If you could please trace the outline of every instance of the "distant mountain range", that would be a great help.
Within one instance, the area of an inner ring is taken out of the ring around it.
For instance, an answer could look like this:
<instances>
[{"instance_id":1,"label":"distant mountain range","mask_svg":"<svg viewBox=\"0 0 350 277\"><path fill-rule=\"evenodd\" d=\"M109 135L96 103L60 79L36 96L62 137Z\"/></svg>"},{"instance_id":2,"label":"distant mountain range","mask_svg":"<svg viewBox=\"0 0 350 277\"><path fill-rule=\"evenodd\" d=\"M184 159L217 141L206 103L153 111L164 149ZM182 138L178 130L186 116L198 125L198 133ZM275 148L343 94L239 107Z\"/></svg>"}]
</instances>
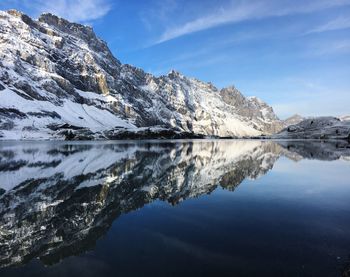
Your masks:
<instances>
[{"instance_id":1,"label":"distant mountain range","mask_svg":"<svg viewBox=\"0 0 350 277\"><path fill-rule=\"evenodd\" d=\"M18 11L0 11L0 138L5 139L98 139L146 136L197 136L242 137L256 136L278 132L285 127L285 122L278 118L271 107L256 97L245 97L234 87L225 88L220 90L210 83L206 83L193 78L189 78L175 71L171 71L168 75L156 77L130 65L123 64L112 55L106 43L97 37L91 27L69 22L52 14L42 14L37 21Z\"/></svg>"},{"instance_id":2,"label":"distant mountain range","mask_svg":"<svg viewBox=\"0 0 350 277\"><path fill-rule=\"evenodd\" d=\"M344 116L340 116L339 119L342 121L350 121L350 115L342 115Z\"/></svg>"},{"instance_id":3,"label":"distant mountain range","mask_svg":"<svg viewBox=\"0 0 350 277\"><path fill-rule=\"evenodd\" d=\"M279 132L290 125L296 125L305 118L296 115L286 120L280 120L269 105L255 97L245 97L234 87L219 89L210 83L187 77L173 70L167 75L157 77L145 72L141 69L122 63L113 56L106 43L97 37L91 27L73 23L51 14L42 14L37 21L18 11L0 11L0 139L67 139L71 140L88 139L157 138L220 137L258 137L262 135L268 136Z\"/></svg>"},{"instance_id":4,"label":"distant mountain range","mask_svg":"<svg viewBox=\"0 0 350 277\"><path fill-rule=\"evenodd\" d=\"M307 118L296 124L292 124L277 134L273 135L272 138L293 139L344 139L350 141L350 121L341 119L334 117L318 117L316 118Z\"/></svg>"}]
</instances>

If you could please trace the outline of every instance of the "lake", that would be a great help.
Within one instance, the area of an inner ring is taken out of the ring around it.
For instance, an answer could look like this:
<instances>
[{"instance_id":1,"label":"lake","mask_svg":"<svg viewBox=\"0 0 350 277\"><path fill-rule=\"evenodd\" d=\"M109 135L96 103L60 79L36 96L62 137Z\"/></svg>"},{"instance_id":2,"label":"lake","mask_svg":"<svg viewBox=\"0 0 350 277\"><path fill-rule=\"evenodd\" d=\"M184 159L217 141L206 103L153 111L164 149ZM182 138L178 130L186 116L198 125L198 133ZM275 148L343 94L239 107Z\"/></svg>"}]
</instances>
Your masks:
<instances>
[{"instance_id":1,"label":"lake","mask_svg":"<svg viewBox=\"0 0 350 277\"><path fill-rule=\"evenodd\" d=\"M60 142L0 142L0 276L237 276L350 276L350 145L344 142L232 140L186 140L178 141Z\"/></svg>"}]
</instances>

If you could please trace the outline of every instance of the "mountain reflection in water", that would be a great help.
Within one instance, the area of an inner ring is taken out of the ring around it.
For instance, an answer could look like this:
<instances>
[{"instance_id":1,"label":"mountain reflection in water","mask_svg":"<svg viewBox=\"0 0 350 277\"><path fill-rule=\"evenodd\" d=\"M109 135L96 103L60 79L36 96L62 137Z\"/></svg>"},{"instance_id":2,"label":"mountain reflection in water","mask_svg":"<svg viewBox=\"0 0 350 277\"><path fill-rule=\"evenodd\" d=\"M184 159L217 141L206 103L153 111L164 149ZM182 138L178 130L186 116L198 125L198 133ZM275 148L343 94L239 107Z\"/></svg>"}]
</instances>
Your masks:
<instances>
[{"instance_id":1,"label":"mountain reflection in water","mask_svg":"<svg viewBox=\"0 0 350 277\"><path fill-rule=\"evenodd\" d=\"M114 221L121 215L140 208L156 200L166 201L173 205L185 200L213 192L218 187L232 191L236 189L246 178L254 180L266 174L281 156L296 161L304 159L331 160L341 159L350 161L350 149L348 144L344 142L325 143L319 142L285 141L275 142L269 141L209 140L207 141L161 141L126 142L56 143L0 143L0 267L6 267L26 264L34 258L39 258L46 265L55 264L66 257L83 253L94 248L96 241L108 231Z\"/></svg>"}]
</instances>

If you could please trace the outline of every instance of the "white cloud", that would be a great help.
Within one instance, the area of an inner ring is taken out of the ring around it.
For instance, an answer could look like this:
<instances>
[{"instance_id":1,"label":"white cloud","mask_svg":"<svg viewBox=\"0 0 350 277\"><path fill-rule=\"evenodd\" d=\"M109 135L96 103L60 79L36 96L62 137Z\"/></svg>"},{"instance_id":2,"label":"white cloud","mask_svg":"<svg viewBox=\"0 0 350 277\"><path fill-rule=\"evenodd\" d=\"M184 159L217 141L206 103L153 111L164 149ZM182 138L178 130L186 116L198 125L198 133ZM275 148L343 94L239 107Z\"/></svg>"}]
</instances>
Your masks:
<instances>
[{"instance_id":1,"label":"white cloud","mask_svg":"<svg viewBox=\"0 0 350 277\"><path fill-rule=\"evenodd\" d=\"M275 16L281 16L298 13L306 13L338 6L350 5L350 0L335 0L331 1L327 0L309 0L305 1L297 0L293 1L287 0L275 0L259 1L255 0L245 1L240 1L231 1L229 5L220 7L211 13L186 22L178 26L172 27L168 29L164 32L156 43L160 43L188 34L225 24L241 22L248 20L260 19Z\"/></svg>"},{"instance_id":2,"label":"white cloud","mask_svg":"<svg viewBox=\"0 0 350 277\"><path fill-rule=\"evenodd\" d=\"M43 0L35 0L30 2L30 4L26 4L32 8L36 14L40 14L44 12L49 12L74 22L87 22L98 19L106 15L110 11L111 7L109 0L74 0L76 1L68 0L57 0L53 1Z\"/></svg>"},{"instance_id":3,"label":"white cloud","mask_svg":"<svg viewBox=\"0 0 350 277\"><path fill-rule=\"evenodd\" d=\"M173 39L184 35L206 29L217 26L222 24L242 21L252 17L259 9L262 3L253 3L251 4L237 6L228 10L221 8L212 14L202 17L200 17L192 21L190 21L180 26L166 30L161 37L158 42L158 43Z\"/></svg>"},{"instance_id":4,"label":"white cloud","mask_svg":"<svg viewBox=\"0 0 350 277\"><path fill-rule=\"evenodd\" d=\"M339 30L350 28L350 17L343 17L343 16L335 19L313 29L307 32L306 33L306 34L315 33L319 33L328 31Z\"/></svg>"},{"instance_id":5,"label":"white cloud","mask_svg":"<svg viewBox=\"0 0 350 277\"><path fill-rule=\"evenodd\" d=\"M146 29L150 30L152 29L154 24L153 24L155 19L160 21L161 22L165 22L168 18L170 13L174 12L178 6L178 2L175 0L163 0L159 1L156 1L154 5L150 5L146 8L139 12L139 16L141 21L143 22Z\"/></svg>"},{"instance_id":6,"label":"white cloud","mask_svg":"<svg viewBox=\"0 0 350 277\"><path fill-rule=\"evenodd\" d=\"M308 56L321 56L333 54L346 54L350 53L350 39L343 39L341 40L321 41L314 41L309 47L305 54Z\"/></svg>"}]
</instances>

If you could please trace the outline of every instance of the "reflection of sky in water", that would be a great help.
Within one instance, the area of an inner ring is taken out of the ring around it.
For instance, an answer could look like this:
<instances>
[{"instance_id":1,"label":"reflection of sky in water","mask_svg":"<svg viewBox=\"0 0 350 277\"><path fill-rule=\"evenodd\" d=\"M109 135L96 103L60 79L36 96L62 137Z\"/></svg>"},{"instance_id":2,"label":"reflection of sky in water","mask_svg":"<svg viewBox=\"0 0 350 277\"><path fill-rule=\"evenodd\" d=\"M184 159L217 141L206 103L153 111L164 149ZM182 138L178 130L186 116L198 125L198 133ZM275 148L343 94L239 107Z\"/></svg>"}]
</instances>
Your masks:
<instances>
[{"instance_id":1,"label":"reflection of sky in water","mask_svg":"<svg viewBox=\"0 0 350 277\"><path fill-rule=\"evenodd\" d=\"M256 180L245 179L233 192L219 188L208 195L187 199L175 206L162 201L156 200L137 210L120 216L112 225L108 232L97 241L96 245L87 252L79 256L66 258L49 268L34 260L24 267L9 269L0 269L0 276L73 276L80 273L86 276L108 275L119 276L247 276L339 276L350 252L350 163L343 160L329 161L307 160L293 161L281 156L271 170Z\"/></svg>"},{"instance_id":2,"label":"reflection of sky in water","mask_svg":"<svg viewBox=\"0 0 350 277\"><path fill-rule=\"evenodd\" d=\"M244 181L234 192L218 189L212 195L186 201L175 207L158 202L116 221L106 240L101 242L98 248L103 253L108 244L122 245L126 243L117 238L123 228L130 236L127 253L118 253L133 259L135 251L139 250L138 257L144 254L143 259L156 267L155 272L197 273L226 275L247 273L253 276L280 276L284 274L295 276L299 274L322 276L326 273L338 273L350 251L350 222L349 218L350 206L349 202L350 190L348 164L341 161L328 162L304 161L297 163L284 159L275 164L275 169L256 181ZM333 174L338 174L333 185L326 183ZM144 241L150 242L149 248L139 249L139 244L144 245ZM317 175L313 174L317 168L323 169ZM156 258L145 257L152 253Z\"/></svg>"},{"instance_id":3,"label":"reflection of sky in water","mask_svg":"<svg viewBox=\"0 0 350 277\"><path fill-rule=\"evenodd\" d=\"M313 160L302 160L298 162L291 161L285 158L281 158L274 166L273 170L269 172L259 180L253 181L246 181L237 189L252 196L255 196L264 199L290 201L294 203L300 202L309 205L317 205L321 206L325 205L329 208L339 208L342 206L349 208L348 199L350 195L350 163L342 160L333 161L329 162Z\"/></svg>"}]
</instances>

